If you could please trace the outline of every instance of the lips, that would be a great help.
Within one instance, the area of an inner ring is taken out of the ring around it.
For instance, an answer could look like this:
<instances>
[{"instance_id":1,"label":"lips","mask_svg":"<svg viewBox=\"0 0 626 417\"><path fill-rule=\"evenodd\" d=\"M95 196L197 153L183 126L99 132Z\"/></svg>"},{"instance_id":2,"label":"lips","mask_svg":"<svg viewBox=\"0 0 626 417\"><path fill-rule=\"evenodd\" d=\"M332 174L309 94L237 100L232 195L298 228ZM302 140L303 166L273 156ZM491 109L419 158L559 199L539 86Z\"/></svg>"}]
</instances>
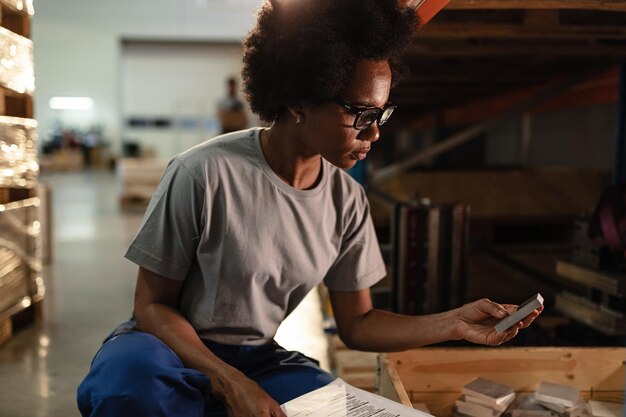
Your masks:
<instances>
[{"instance_id":1,"label":"lips","mask_svg":"<svg viewBox=\"0 0 626 417\"><path fill-rule=\"evenodd\" d=\"M354 151L350 154L354 159L359 160L363 160L366 158L367 154L367 152L371 149L367 148L362 148Z\"/></svg>"}]
</instances>

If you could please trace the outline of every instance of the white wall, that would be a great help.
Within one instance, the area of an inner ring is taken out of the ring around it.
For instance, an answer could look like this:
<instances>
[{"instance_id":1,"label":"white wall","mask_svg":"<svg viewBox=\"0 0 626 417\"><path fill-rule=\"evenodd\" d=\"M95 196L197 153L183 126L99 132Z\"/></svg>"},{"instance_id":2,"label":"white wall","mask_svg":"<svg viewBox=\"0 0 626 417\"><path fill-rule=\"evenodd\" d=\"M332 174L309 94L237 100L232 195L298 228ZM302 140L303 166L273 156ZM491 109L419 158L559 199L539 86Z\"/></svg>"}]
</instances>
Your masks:
<instances>
[{"instance_id":1,"label":"white wall","mask_svg":"<svg viewBox=\"0 0 626 417\"><path fill-rule=\"evenodd\" d=\"M167 159L219 133L219 123L216 116L216 103L227 94L226 79L231 76L240 77L242 49L240 44L182 43L150 43L138 42L124 45L122 53L121 77L122 115L124 121L131 117L152 119L166 117L172 121L172 125L166 128L144 127L134 128L125 124L122 128L122 139L141 144L143 149L152 149L158 158ZM195 123L196 127L184 127L183 118Z\"/></svg>"},{"instance_id":2,"label":"white wall","mask_svg":"<svg viewBox=\"0 0 626 417\"><path fill-rule=\"evenodd\" d=\"M239 42L253 25L255 10L260 6L261 0L108 0L104 1L86 0L35 0L35 15L33 19L33 33L36 83L35 100L35 117L40 123L39 134L45 136L55 119L62 118L77 125L102 124L115 152L119 149L122 117L120 112L121 98L120 90L121 40L126 39L163 40L225 41ZM95 103L93 111L85 112L74 111L61 113L48 108L48 100L54 95L72 95L93 97Z\"/></svg>"}]
</instances>

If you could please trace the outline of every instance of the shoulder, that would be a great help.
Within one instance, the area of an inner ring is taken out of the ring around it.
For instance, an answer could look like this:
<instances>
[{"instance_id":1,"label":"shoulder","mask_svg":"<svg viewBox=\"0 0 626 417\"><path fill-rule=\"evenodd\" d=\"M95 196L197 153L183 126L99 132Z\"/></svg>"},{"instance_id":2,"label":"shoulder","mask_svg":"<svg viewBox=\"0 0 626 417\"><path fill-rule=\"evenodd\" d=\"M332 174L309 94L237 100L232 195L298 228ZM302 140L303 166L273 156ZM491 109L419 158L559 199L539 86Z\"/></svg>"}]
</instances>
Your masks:
<instances>
[{"instance_id":1,"label":"shoulder","mask_svg":"<svg viewBox=\"0 0 626 417\"><path fill-rule=\"evenodd\" d=\"M233 132L215 137L195 146L176 156L170 161L170 165L182 166L194 176L198 178L205 178L207 174L225 165L234 164L240 162L244 163L254 156L254 140L257 128L253 128L245 130Z\"/></svg>"}]
</instances>

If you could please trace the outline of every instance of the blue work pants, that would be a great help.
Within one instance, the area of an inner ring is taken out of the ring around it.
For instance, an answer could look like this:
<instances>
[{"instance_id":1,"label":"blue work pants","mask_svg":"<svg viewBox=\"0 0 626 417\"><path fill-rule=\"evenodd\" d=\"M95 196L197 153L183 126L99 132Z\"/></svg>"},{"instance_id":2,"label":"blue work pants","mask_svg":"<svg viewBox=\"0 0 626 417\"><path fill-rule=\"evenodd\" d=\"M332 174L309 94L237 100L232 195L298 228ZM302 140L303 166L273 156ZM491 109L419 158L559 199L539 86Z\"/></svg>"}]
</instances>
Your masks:
<instances>
[{"instance_id":1,"label":"blue work pants","mask_svg":"<svg viewBox=\"0 0 626 417\"><path fill-rule=\"evenodd\" d=\"M185 367L177 355L154 335L138 331L118 335L105 342L93 361L89 372L79 387L77 396L78 406L82 415L92 417L110 416L121 417L165 416L188 417L223 417L227 415L224 405L212 395L210 378L199 371ZM223 361L238 369L261 386L270 396L280 404L333 382L333 376L319 368L318 363L298 352L287 351L276 343L260 346L236 346L207 343L207 347Z\"/></svg>"}]
</instances>

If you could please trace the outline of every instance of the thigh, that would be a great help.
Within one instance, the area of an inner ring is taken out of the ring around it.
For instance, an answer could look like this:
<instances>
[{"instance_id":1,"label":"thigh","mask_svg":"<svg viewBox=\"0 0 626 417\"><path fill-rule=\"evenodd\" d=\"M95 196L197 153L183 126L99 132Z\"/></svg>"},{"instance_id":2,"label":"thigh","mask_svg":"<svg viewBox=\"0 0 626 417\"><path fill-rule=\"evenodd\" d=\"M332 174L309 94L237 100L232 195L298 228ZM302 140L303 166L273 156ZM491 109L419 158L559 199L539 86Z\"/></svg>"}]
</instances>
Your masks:
<instances>
[{"instance_id":1,"label":"thigh","mask_svg":"<svg viewBox=\"0 0 626 417\"><path fill-rule=\"evenodd\" d=\"M211 386L209 378L200 372L186 367L174 352L156 337L142 332L132 332L119 335L106 342L95 356L88 374L78 388L78 403L83 415L131 415L125 411L134 410L133 415L168 415L201 416L205 401L210 400ZM118 409L125 410L123 414L114 411Z\"/></svg>"},{"instance_id":2,"label":"thigh","mask_svg":"<svg viewBox=\"0 0 626 417\"><path fill-rule=\"evenodd\" d=\"M320 368L317 362L299 352L287 351L277 345L271 357L261 365L245 373L255 381L271 396L280 404L322 387L333 381L335 377Z\"/></svg>"}]
</instances>

